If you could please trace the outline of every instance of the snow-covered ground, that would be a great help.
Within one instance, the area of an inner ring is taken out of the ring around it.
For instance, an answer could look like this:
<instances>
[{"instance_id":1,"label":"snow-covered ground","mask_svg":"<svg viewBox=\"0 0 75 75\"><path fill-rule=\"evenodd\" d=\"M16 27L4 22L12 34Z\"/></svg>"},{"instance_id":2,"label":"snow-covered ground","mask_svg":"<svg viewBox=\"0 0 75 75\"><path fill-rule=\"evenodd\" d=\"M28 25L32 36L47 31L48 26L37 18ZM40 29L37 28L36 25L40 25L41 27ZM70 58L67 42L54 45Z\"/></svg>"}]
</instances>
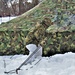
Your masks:
<instances>
[{"instance_id":1,"label":"snow-covered ground","mask_svg":"<svg viewBox=\"0 0 75 75\"><path fill-rule=\"evenodd\" d=\"M57 54L53 56L49 57L42 57L42 58L35 66L35 63L40 59L36 58L35 61L30 64L24 65L21 69L18 74L14 73L8 74L7 75L75 75L75 53L69 52L70 53L61 54ZM29 56L25 55L14 55L16 56L11 57L13 56L0 56L0 75L6 75L4 72L5 71L9 71L15 69L19 66L20 66L20 64ZM6 66L4 66L4 62L5 62Z\"/></svg>"},{"instance_id":2,"label":"snow-covered ground","mask_svg":"<svg viewBox=\"0 0 75 75\"><path fill-rule=\"evenodd\" d=\"M13 19L17 17L0 17L0 24L3 22L8 22L8 21Z\"/></svg>"}]
</instances>

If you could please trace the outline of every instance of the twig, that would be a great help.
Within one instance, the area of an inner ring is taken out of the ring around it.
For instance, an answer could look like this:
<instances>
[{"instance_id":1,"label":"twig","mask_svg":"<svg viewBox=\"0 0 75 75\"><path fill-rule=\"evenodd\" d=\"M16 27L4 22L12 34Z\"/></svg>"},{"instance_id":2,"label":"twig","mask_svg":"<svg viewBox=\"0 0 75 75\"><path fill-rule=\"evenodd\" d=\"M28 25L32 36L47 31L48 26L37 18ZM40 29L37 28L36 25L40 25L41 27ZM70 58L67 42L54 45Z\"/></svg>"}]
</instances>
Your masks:
<instances>
[{"instance_id":1,"label":"twig","mask_svg":"<svg viewBox=\"0 0 75 75\"><path fill-rule=\"evenodd\" d=\"M4 62L4 68L6 68L6 64L5 60L3 60Z\"/></svg>"}]
</instances>

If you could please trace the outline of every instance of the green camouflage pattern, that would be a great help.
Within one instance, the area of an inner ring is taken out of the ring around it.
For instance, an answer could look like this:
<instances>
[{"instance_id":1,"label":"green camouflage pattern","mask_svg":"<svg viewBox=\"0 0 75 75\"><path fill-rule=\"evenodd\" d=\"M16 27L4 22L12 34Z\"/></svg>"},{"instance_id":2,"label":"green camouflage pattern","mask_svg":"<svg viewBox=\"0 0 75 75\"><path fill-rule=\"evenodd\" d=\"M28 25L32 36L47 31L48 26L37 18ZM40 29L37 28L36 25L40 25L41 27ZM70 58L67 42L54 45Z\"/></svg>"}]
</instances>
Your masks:
<instances>
[{"instance_id":1,"label":"green camouflage pattern","mask_svg":"<svg viewBox=\"0 0 75 75\"><path fill-rule=\"evenodd\" d=\"M33 31L29 32L25 39L27 45L28 44L33 43L38 45L39 43L43 48L43 54L44 56L48 55L46 56L51 55L58 53L63 53L71 51L74 52L75 50L75 30L72 28L75 28L75 25L71 26L62 27L56 28L59 26L55 25L52 25L48 27L47 24L45 27L45 23L43 24L36 25L36 28L33 29Z\"/></svg>"},{"instance_id":2,"label":"green camouflage pattern","mask_svg":"<svg viewBox=\"0 0 75 75\"><path fill-rule=\"evenodd\" d=\"M26 42L25 41L25 35L26 37L25 33L27 32L21 31L15 31L17 32L11 31L7 31L5 32L1 31L0 34L0 55L8 55L12 54L10 55L19 54L27 54L28 53L25 49Z\"/></svg>"},{"instance_id":3,"label":"green camouflage pattern","mask_svg":"<svg viewBox=\"0 0 75 75\"><path fill-rule=\"evenodd\" d=\"M75 15L75 1L73 0L45 0L42 2L37 6L31 10L25 13L19 17L6 23L2 23L0 26L0 55L6 55L23 54L28 54L28 51L25 46L28 44L32 43L37 45L40 44L43 48L43 54L44 56L48 56L58 53L63 53L68 52L70 51L75 52L75 24L74 20L75 20L71 15Z\"/></svg>"}]
</instances>

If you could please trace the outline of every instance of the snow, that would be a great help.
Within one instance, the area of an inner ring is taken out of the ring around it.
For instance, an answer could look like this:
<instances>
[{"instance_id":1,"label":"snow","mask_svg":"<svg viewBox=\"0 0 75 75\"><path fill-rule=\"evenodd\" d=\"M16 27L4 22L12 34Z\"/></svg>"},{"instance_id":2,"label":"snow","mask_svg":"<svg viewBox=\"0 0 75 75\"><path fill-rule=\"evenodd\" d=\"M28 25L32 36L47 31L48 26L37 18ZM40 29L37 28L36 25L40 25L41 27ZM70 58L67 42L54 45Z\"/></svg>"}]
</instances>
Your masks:
<instances>
[{"instance_id":1,"label":"snow","mask_svg":"<svg viewBox=\"0 0 75 75\"><path fill-rule=\"evenodd\" d=\"M26 1L32 3L32 0L31 0Z\"/></svg>"},{"instance_id":2,"label":"snow","mask_svg":"<svg viewBox=\"0 0 75 75\"><path fill-rule=\"evenodd\" d=\"M31 52L32 52L38 47L34 44L29 44L25 46L27 47L26 48ZM32 48L32 46L33 46L33 47Z\"/></svg>"},{"instance_id":3,"label":"snow","mask_svg":"<svg viewBox=\"0 0 75 75\"><path fill-rule=\"evenodd\" d=\"M14 17L0 17L0 24L3 22L7 22L15 18L16 18L16 16Z\"/></svg>"},{"instance_id":4,"label":"snow","mask_svg":"<svg viewBox=\"0 0 75 75\"><path fill-rule=\"evenodd\" d=\"M26 44L26 48L31 52L29 54L33 53L37 48L38 47L34 44L28 44L27 46ZM38 53L34 54L34 57L41 56L42 56L42 48L39 44L38 46L40 46L40 49L36 52Z\"/></svg>"},{"instance_id":5,"label":"snow","mask_svg":"<svg viewBox=\"0 0 75 75\"><path fill-rule=\"evenodd\" d=\"M75 53L69 52L70 53L61 54L57 54L53 56L49 57L42 57L42 58L35 66L35 64L39 59L40 58L36 58L35 61L33 61L30 65L30 63L26 65L24 65L21 69L18 74L14 73L10 74L6 74L9 75L75 75ZM20 66L20 64L29 56L25 55L15 55L13 56L0 56L0 75L6 75L4 72L5 71L9 71L15 69L19 66ZM4 59L6 63L6 68L4 68Z\"/></svg>"}]
</instances>

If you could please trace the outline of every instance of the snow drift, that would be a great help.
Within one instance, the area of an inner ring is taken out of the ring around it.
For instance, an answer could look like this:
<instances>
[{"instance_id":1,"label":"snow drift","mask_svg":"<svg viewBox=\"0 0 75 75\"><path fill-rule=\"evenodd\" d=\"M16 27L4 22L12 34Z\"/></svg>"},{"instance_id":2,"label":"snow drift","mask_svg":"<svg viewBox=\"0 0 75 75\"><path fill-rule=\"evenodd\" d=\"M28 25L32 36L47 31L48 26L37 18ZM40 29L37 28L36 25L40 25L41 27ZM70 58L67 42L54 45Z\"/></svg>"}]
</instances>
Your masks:
<instances>
[{"instance_id":1,"label":"snow drift","mask_svg":"<svg viewBox=\"0 0 75 75\"><path fill-rule=\"evenodd\" d=\"M75 75L75 53L69 52L70 53L61 54L57 54L51 57L41 57L43 58L39 61L41 62L39 62L35 65L34 65L38 60L36 57L35 61L30 64L24 65L21 69L23 70L20 70L18 75L70 75ZM13 56L0 56L0 75L7 75L5 74L4 73L5 69L7 71L14 69L20 65L28 56L24 55L26 56L22 55L14 55L16 56L11 57ZM4 59L6 63L6 68L4 68ZM16 73L11 73L13 74L7 74L10 75L17 75Z\"/></svg>"}]
</instances>

